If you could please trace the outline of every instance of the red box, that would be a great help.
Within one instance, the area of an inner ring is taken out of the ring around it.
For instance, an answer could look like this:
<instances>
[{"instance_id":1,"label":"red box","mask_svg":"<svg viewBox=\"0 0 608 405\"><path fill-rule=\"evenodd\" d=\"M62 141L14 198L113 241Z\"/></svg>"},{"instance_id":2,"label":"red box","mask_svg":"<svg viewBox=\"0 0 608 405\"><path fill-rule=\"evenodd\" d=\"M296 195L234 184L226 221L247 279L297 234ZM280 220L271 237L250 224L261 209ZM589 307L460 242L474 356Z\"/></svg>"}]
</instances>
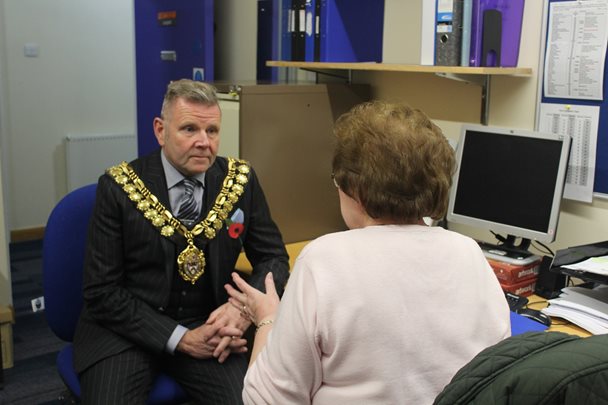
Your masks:
<instances>
[{"instance_id":1,"label":"red box","mask_svg":"<svg viewBox=\"0 0 608 405\"><path fill-rule=\"evenodd\" d=\"M527 296L531 295L535 292L535 288L537 277L530 279L526 279L517 283L512 283L512 284L500 282L501 287L503 291L512 293L518 295L523 296Z\"/></svg>"},{"instance_id":2,"label":"red box","mask_svg":"<svg viewBox=\"0 0 608 405\"><path fill-rule=\"evenodd\" d=\"M542 260L538 260L532 263L524 265L516 265L509 263L491 259L487 259L500 283L513 284L538 277L540 266Z\"/></svg>"}]
</instances>

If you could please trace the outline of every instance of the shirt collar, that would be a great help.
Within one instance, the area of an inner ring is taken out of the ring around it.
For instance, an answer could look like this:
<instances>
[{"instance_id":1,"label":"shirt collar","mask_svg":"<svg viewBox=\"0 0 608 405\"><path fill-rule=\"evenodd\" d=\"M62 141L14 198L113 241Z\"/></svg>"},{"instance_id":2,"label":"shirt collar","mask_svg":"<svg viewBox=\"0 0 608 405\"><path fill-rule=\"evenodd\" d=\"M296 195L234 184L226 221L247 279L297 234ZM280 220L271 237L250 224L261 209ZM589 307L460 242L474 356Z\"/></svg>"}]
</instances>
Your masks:
<instances>
[{"instance_id":1,"label":"shirt collar","mask_svg":"<svg viewBox=\"0 0 608 405\"><path fill-rule=\"evenodd\" d=\"M172 188L178 184L186 177L180 172L169 162L164 153L164 150L161 149L161 160L164 171L168 189ZM193 177L198 180L204 187L205 183L205 178L206 172L204 172L191 177Z\"/></svg>"}]
</instances>

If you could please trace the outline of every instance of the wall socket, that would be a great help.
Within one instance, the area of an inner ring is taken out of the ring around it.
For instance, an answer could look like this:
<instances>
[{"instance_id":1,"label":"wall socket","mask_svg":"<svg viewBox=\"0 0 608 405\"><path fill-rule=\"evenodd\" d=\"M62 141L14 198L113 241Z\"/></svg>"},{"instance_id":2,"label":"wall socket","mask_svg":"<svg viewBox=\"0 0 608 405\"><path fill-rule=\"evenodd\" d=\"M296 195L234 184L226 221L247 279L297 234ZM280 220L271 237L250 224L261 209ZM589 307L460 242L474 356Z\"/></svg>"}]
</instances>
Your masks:
<instances>
[{"instance_id":1,"label":"wall socket","mask_svg":"<svg viewBox=\"0 0 608 405\"><path fill-rule=\"evenodd\" d=\"M26 43L24 46L24 56L29 57L38 57L39 55L39 45L36 43Z\"/></svg>"},{"instance_id":2,"label":"wall socket","mask_svg":"<svg viewBox=\"0 0 608 405\"><path fill-rule=\"evenodd\" d=\"M42 296L31 300L31 303L33 312L43 311L45 308L45 303L44 296Z\"/></svg>"}]
</instances>

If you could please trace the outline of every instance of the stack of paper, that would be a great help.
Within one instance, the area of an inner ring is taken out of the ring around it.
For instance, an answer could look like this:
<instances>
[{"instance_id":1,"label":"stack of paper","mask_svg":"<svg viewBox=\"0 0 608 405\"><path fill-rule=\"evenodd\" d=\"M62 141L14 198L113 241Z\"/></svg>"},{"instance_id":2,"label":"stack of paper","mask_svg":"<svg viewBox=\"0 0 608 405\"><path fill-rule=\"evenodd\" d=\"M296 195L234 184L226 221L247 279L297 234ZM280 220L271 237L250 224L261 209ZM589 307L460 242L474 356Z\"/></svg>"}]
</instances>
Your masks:
<instances>
[{"instance_id":1,"label":"stack of paper","mask_svg":"<svg viewBox=\"0 0 608 405\"><path fill-rule=\"evenodd\" d=\"M608 256L603 256L599 257L592 257L588 259L578 263L568 265L564 265L560 267L576 270L580 270L601 275L608 275Z\"/></svg>"},{"instance_id":2,"label":"stack of paper","mask_svg":"<svg viewBox=\"0 0 608 405\"><path fill-rule=\"evenodd\" d=\"M549 306L541 311L548 315L563 318L573 323L595 335L600 334L608 334L608 285L604 285L591 289L580 287L565 287L559 297L555 299L549 300Z\"/></svg>"}]
</instances>

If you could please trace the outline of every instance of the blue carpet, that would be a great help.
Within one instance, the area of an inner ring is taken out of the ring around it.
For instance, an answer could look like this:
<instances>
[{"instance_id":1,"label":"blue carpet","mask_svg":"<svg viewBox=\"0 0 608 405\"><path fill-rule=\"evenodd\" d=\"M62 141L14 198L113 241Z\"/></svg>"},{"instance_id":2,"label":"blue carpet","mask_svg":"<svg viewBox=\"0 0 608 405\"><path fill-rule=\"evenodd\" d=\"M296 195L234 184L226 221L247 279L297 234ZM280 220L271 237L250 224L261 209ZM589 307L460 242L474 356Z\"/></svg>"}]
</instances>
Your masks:
<instances>
[{"instance_id":1,"label":"blue carpet","mask_svg":"<svg viewBox=\"0 0 608 405\"><path fill-rule=\"evenodd\" d=\"M65 392L65 387L55 368L55 360L57 353L64 343L53 334L46 322L44 311L33 313L31 305L31 300L43 295L42 278L42 240L10 244L10 253L12 288L16 322L13 326L14 348L14 367L4 370L4 387L0 392L0 404L30 405L35 404L60 404L59 396Z\"/></svg>"}]
</instances>

